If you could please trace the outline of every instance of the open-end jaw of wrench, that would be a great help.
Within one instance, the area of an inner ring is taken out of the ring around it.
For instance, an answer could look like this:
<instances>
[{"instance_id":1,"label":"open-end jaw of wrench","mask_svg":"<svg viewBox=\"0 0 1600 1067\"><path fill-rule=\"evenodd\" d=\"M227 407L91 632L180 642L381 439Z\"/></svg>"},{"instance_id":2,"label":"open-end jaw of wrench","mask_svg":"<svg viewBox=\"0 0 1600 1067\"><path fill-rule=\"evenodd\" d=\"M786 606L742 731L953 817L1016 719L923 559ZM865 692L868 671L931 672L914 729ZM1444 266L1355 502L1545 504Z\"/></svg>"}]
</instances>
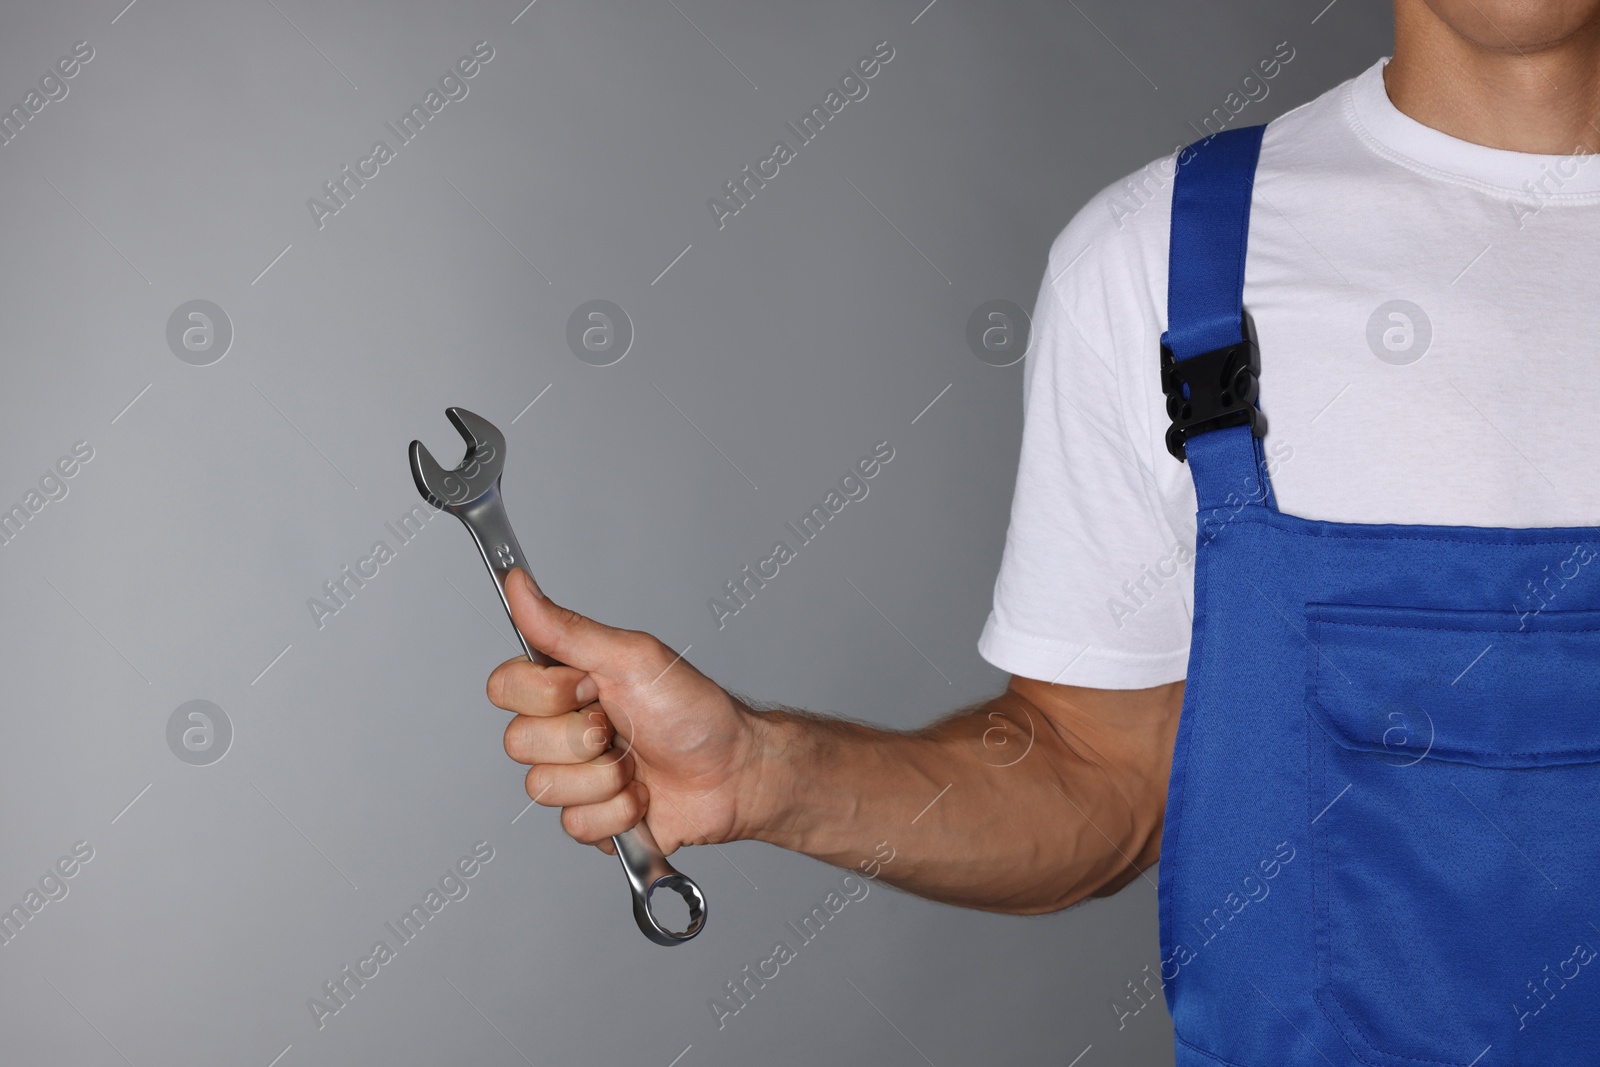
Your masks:
<instances>
[{"instance_id":1,"label":"open-end jaw of wrench","mask_svg":"<svg viewBox=\"0 0 1600 1067\"><path fill-rule=\"evenodd\" d=\"M520 566L533 580L504 508L499 486L506 453L504 436L492 423L463 408L449 407L446 415L467 443L464 461L453 470L444 470L419 440L409 444L410 465L418 491L429 503L458 517L470 532L496 582L502 604L511 615L504 587L509 573ZM661 945L679 944L695 937L704 927L707 911L706 900L696 883L670 865L644 822L612 839L630 886L635 920L646 937ZM659 923L649 908L653 892L663 887L680 894L691 912L686 930L674 932ZM532 646L517 632L527 657L535 664L550 666L558 662Z\"/></svg>"}]
</instances>

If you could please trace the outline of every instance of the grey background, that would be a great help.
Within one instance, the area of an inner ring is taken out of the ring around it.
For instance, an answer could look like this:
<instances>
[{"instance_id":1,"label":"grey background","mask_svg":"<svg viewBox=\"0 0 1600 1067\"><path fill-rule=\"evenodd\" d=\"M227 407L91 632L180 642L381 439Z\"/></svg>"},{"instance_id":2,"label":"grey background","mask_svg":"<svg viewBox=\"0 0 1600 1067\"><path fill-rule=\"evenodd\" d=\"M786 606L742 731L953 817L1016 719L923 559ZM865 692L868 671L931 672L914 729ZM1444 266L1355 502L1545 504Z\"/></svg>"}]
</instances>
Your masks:
<instances>
[{"instance_id":1,"label":"grey background","mask_svg":"<svg viewBox=\"0 0 1600 1067\"><path fill-rule=\"evenodd\" d=\"M653 631L722 683L753 696L909 727L998 691L1005 679L975 652L1003 542L1020 430L1020 367L987 366L965 346L966 316L991 298L1032 307L1050 240L1093 192L1178 144L1280 40L1298 55L1240 121L1265 121L1357 72L1390 47L1389 9L1378 2L906 3L358 3L73 0L0 9L0 101L10 107L80 39L96 56L0 155L1 506L11 507L81 438L95 455L0 553L5 730L0 756L0 904L12 905L79 839L95 856L0 954L0 1058L9 1064L396 1064L1171 1063L1169 1020L1158 1003L1118 1028L1109 1004L1157 953L1153 880L1070 912L1029 919L960 912L875 886L719 1032L706 1003L836 884L836 870L749 842L679 854L713 903L707 933L675 951L649 945L632 926L616 861L566 841L551 810L530 810L482 682L514 649L482 566L455 520L441 515L319 630L305 604L417 502L403 456L413 436L452 459L461 449L442 408L459 403L507 429L509 509L550 594L602 620ZM827 531L719 633L705 603L882 438L897 456ZM306 1003L480 839L496 851L469 889L319 1031ZM481 39L494 60L320 232L304 204ZM720 233L705 203L883 39L895 59ZM622 305L637 334L622 362L595 368L566 349L568 314L596 297ZM195 368L167 349L167 316L194 298L223 307L235 332L225 359ZM188 700L215 701L234 730L226 758L194 766L168 749L168 718Z\"/></svg>"}]
</instances>

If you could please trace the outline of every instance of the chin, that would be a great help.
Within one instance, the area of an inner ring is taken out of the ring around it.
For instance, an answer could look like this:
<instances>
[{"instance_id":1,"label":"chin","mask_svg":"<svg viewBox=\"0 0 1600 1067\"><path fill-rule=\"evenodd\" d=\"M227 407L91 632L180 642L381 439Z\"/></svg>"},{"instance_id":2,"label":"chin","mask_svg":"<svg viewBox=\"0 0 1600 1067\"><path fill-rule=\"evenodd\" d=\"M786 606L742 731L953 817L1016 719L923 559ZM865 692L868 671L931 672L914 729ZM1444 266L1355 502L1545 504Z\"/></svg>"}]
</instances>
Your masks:
<instances>
[{"instance_id":1,"label":"chin","mask_svg":"<svg viewBox=\"0 0 1600 1067\"><path fill-rule=\"evenodd\" d=\"M1600 0L1421 0L1433 13L1456 33L1482 48L1498 51L1532 52L1553 47L1581 34L1600 32Z\"/></svg>"}]
</instances>

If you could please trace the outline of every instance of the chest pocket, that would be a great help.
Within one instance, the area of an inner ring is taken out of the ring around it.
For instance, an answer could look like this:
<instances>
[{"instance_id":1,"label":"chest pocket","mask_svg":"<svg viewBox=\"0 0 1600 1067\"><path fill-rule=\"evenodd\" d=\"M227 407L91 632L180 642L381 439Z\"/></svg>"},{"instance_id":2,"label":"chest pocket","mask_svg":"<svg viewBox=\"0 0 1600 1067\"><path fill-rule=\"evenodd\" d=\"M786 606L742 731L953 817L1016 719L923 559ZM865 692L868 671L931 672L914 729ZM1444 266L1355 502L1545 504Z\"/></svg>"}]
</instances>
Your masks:
<instances>
[{"instance_id":1,"label":"chest pocket","mask_svg":"<svg viewBox=\"0 0 1600 1067\"><path fill-rule=\"evenodd\" d=\"M1592 1062L1600 1021L1600 697L1600 611L1514 613L1312 604L1307 609L1310 796L1317 959L1316 999L1359 1060L1384 1067Z\"/></svg>"}]
</instances>

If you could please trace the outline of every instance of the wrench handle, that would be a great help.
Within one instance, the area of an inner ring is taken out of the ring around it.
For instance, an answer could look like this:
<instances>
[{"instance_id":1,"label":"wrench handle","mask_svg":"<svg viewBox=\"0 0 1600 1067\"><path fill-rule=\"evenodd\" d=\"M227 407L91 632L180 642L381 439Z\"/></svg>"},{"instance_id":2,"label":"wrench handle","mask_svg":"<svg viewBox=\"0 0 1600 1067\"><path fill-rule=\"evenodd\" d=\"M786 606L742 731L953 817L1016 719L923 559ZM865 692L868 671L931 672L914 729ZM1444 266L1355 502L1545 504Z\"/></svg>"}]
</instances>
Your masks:
<instances>
[{"instance_id":1,"label":"wrench handle","mask_svg":"<svg viewBox=\"0 0 1600 1067\"><path fill-rule=\"evenodd\" d=\"M497 483L476 500L449 509L461 520L473 537L483 559L495 579L497 591L509 620L511 611L506 591L506 583L512 570L522 567L538 595L543 595L524 560L520 546L506 513ZM559 665L556 660L531 646L516 627L513 619L513 628L528 658L539 666Z\"/></svg>"},{"instance_id":2,"label":"wrench handle","mask_svg":"<svg viewBox=\"0 0 1600 1067\"><path fill-rule=\"evenodd\" d=\"M703 929L707 912L706 899L695 882L672 867L643 820L637 826L611 838L630 887L634 917L642 933L656 944L675 945L692 939ZM449 508L467 527L494 579L508 618L512 616L505 585L512 570L522 568L539 595L543 596L526 563L508 517L497 484L470 503ZM680 895L689 908L689 921L682 931L671 930L653 915L650 903L655 890L666 888ZM541 666L560 665L555 659L532 647L512 622L529 661Z\"/></svg>"}]
</instances>

